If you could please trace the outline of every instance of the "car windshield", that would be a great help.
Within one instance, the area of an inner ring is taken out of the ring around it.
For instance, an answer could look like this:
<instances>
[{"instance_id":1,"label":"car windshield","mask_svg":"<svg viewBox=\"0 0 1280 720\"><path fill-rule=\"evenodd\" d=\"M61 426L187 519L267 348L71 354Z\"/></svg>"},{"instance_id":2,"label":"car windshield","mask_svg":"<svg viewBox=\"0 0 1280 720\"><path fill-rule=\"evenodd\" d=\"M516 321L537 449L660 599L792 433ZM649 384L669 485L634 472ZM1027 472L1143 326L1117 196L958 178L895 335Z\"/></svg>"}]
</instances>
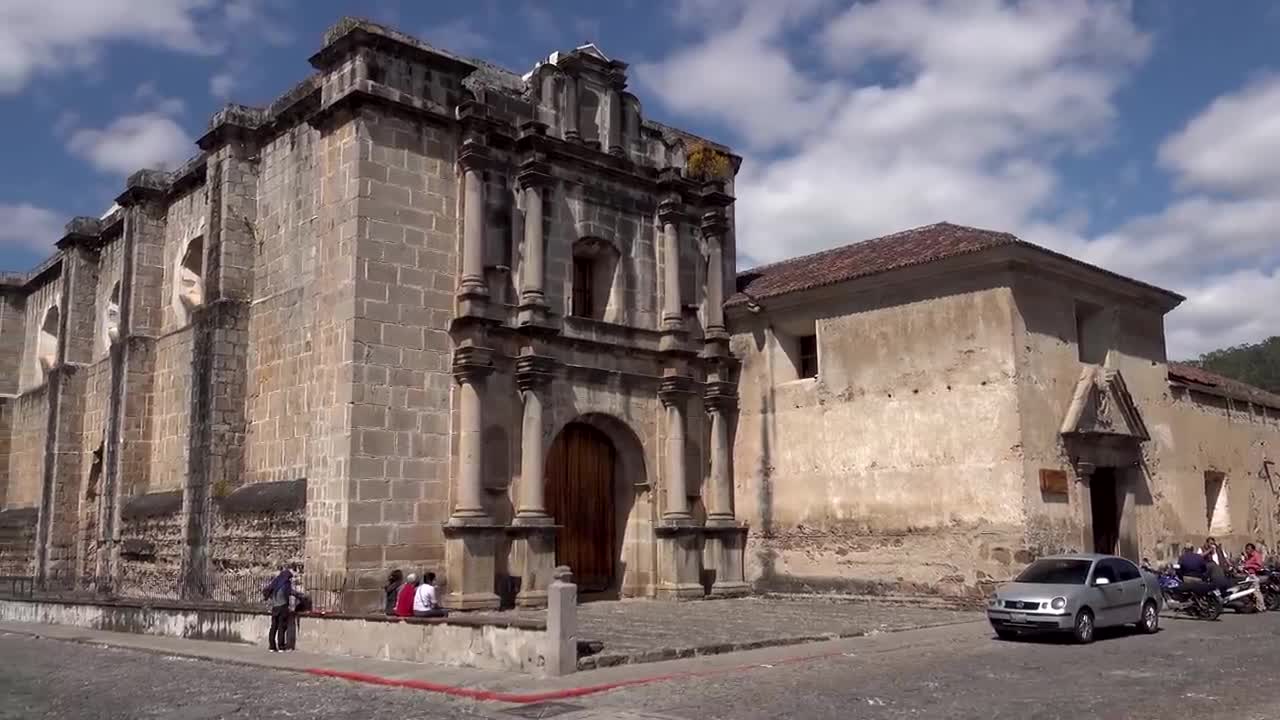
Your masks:
<instances>
[{"instance_id":1,"label":"car windshield","mask_svg":"<svg viewBox=\"0 0 1280 720\"><path fill-rule=\"evenodd\" d=\"M1034 562L1030 565L1016 578L1016 582L1042 584L1083 585L1086 581L1091 564L1090 560L1064 559L1042 559Z\"/></svg>"}]
</instances>

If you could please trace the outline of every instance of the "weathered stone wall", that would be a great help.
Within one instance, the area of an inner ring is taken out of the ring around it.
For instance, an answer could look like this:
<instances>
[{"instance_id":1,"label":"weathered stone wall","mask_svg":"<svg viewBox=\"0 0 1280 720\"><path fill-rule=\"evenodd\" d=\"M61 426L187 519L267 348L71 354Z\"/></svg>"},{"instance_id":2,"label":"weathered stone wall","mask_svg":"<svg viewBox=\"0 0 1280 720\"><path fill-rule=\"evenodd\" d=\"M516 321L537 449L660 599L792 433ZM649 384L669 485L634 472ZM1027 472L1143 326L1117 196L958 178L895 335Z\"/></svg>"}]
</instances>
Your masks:
<instances>
[{"instance_id":1,"label":"weathered stone wall","mask_svg":"<svg viewBox=\"0 0 1280 720\"><path fill-rule=\"evenodd\" d=\"M352 405L350 409L352 490L348 534L348 568L369 568L368 578L375 583L386 566L412 561L434 565L444 559L440 525L447 517L449 432L447 411L451 389L449 324L454 302L458 200L452 138L444 131L392 114L365 110L356 119L358 136L368 138L357 146L360 178L356 207L357 222Z\"/></svg>"},{"instance_id":2,"label":"weathered stone wall","mask_svg":"<svg viewBox=\"0 0 1280 720\"><path fill-rule=\"evenodd\" d=\"M80 503L80 574L91 574L96 571L101 527L100 511L102 506L103 474L105 467L106 416L108 411L111 382L111 364L109 359L101 359L85 368L85 392L83 426L80 449L83 458Z\"/></svg>"},{"instance_id":3,"label":"weathered stone wall","mask_svg":"<svg viewBox=\"0 0 1280 720\"><path fill-rule=\"evenodd\" d=\"M731 348L743 361L734 463L738 514L752 525L747 561L757 585L765 588L868 591L903 589L945 593L967 593L988 577L1004 573L1021 548L1023 471L1012 337L1013 296L998 278L959 274L890 285L891 279L846 287L788 311L770 312L737 323ZM786 346L790 338L816 330L820 371L816 379L798 379Z\"/></svg>"},{"instance_id":4,"label":"weathered stone wall","mask_svg":"<svg viewBox=\"0 0 1280 720\"><path fill-rule=\"evenodd\" d=\"M192 332L190 327L170 332L160 337L155 346L155 365L152 380L153 389L151 397L151 441L149 491L159 491L180 488L187 474L188 445L191 422Z\"/></svg>"},{"instance_id":5,"label":"weathered stone wall","mask_svg":"<svg viewBox=\"0 0 1280 720\"><path fill-rule=\"evenodd\" d=\"M30 576L34 572L38 511L35 507L0 509L0 575Z\"/></svg>"},{"instance_id":6,"label":"weathered stone wall","mask_svg":"<svg viewBox=\"0 0 1280 720\"><path fill-rule=\"evenodd\" d=\"M304 562L306 480L291 480L246 485L223 497L215 498L213 521L211 527L211 584L214 600L256 604L261 602L260 588L282 565L289 564L301 569Z\"/></svg>"},{"instance_id":7,"label":"weathered stone wall","mask_svg":"<svg viewBox=\"0 0 1280 720\"><path fill-rule=\"evenodd\" d=\"M5 501L8 508L34 507L39 505L45 461L48 404L47 388L41 386L9 401L12 408L11 422L12 434L9 462L9 481Z\"/></svg>"},{"instance_id":8,"label":"weathered stone wall","mask_svg":"<svg viewBox=\"0 0 1280 720\"><path fill-rule=\"evenodd\" d=\"M181 513L182 495L179 489L134 496L126 501L121 509L118 591L124 596L156 598L178 598L184 539Z\"/></svg>"},{"instance_id":9,"label":"weathered stone wall","mask_svg":"<svg viewBox=\"0 0 1280 720\"><path fill-rule=\"evenodd\" d=\"M280 134L262 149L259 171L257 232L261 239L255 267L254 289L255 299L249 314L248 386L245 482L281 481L306 477L311 418L309 385L313 364L314 307L311 298L317 259L317 205L319 198L314 149L319 132L303 124Z\"/></svg>"},{"instance_id":10,"label":"weathered stone wall","mask_svg":"<svg viewBox=\"0 0 1280 720\"><path fill-rule=\"evenodd\" d=\"M0 295L0 394L9 395L18 394L20 379L24 366L26 335L26 320L25 299L16 289L8 289Z\"/></svg>"},{"instance_id":11,"label":"weathered stone wall","mask_svg":"<svg viewBox=\"0 0 1280 720\"><path fill-rule=\"evenodd\" d=\"M1152 438L1142 446L1139 465L1126 474L1125 506L1122 512L1122 537L1131 538L1128 552L1163 561L1174 557L1179 542L1201 542L1210 532L1205 487L1205 472L1222 472L1226 481L1222 506L1230 509L1227 525L1212 531L1236 553L1249 540L1275 547L1280 498L1263 465L1277 460L1274 449L1280 444L1280 411L1170 386L1164 348L1163 318L1157 310L1145 308L1103 289L1036 276L1018 281L1017 296L1022 329L1019 334L1023 445L1027 460L1028 544L1036 546L1086 549L1087 493L1058 433L1081 371L1074 305L1078 299L1102 308L1107 317L1099 341L1107 344L1106 367L1120 371ZM1064 470L1073 479L1066 503L1043 498L1036 483L1039 467Z\"/></svg>"}]
</instances>

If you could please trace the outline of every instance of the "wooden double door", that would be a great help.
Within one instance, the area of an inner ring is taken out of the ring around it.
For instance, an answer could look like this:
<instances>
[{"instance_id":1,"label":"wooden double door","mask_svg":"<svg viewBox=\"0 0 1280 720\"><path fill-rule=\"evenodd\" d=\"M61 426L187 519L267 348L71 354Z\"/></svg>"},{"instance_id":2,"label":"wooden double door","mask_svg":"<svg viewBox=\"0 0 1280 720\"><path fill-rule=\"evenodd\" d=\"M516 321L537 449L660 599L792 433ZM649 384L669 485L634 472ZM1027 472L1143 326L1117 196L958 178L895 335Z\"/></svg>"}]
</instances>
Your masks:
<instances>
[{"instance_id":1,"label":"wooden double door","mask_svg":"<svg viewBox=\"0 0 1280 720\"><path fill-rule=\"evenodd\" d=\"M562 430L551 447L546 460L546 485L548 509L560 529L557 534L556 561L558 565L568 565L581 592L599 592L612 589L617 568L615 482L614 473L616 457L613 445L603 432L585 423L571 423Z\"/></svg>"}]
</instances>

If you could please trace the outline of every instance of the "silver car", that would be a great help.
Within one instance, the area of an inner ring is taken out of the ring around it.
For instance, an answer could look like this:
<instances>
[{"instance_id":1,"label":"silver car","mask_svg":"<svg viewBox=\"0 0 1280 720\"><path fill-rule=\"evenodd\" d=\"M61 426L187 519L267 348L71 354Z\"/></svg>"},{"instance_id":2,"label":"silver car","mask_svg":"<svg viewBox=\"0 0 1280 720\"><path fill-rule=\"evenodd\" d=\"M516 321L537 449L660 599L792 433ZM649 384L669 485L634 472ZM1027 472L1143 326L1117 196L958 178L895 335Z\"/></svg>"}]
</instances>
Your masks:
<instances>
[{"instance_id":1,"label":"silver car","mask_svg":"<svg viewBox=\"0 0 1280 720\"><path fill-rule=\"evenodd\" d=\"M1093 554L1048 556L1034 561L1011 582L999 587L994 597L988 601L987 616L997 635L1003 639L1012 639L1025 632L1059 631L1072 633L1078 643L1092 643L1097 628L1133 624L1146 634L1158 632L1163 596L1157 577L1141 570L1129 560L1116 556Z\"/></svg>"}]
</instances>

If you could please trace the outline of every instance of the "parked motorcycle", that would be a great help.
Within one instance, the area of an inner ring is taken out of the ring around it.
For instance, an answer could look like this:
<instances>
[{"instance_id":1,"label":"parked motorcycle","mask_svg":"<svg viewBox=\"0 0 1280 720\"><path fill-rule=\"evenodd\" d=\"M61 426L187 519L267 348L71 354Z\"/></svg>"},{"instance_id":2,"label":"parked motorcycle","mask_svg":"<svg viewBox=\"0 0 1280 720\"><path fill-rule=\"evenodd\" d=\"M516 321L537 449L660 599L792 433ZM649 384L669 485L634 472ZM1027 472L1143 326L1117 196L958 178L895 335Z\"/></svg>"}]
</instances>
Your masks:
<instances>
[{"instance_id":1,"label":"parked motorcycle","mask_svg":"<svg viewBox=\"0 0 1280 720\"><path fill-rule=\"evenodd\" d=\"M1163 592L1166 607L1176 612L1180 612L1190 617L1206 620L1216 620L1224 610L1223 596L1213 584L1196 580L1182 580L1171 566L1158 571L1145 563L1143 569L1155 575Z\"/></svg>"},{"instance_id":2,"label":"parked motorcycle","mask_svg":"<svg viewBox=\"0 0 1280 720\"><path fill-rule=\"evenodd\" d=\"M1242 578L1236 578L1232 580L1233 584L1221 591L1224 606L1239 613L1251 613L1260 611L1257 600L1257 594L1261 587L1260 578L1255 575L1247 575Z\"/></svg>"},{"instance_id":3,"label":"parked motorcycle","mask_svg":"<svg viewBox=\"0 0 1280 720\"><path fill-rule=\"evenodd\" d=\"M1264 599L1267 611L1275 611L1280 610L1280 569L1274 568L1268 569L1258 575L1261 585L1261 589Z\"/></svg>"}]
</instances>

